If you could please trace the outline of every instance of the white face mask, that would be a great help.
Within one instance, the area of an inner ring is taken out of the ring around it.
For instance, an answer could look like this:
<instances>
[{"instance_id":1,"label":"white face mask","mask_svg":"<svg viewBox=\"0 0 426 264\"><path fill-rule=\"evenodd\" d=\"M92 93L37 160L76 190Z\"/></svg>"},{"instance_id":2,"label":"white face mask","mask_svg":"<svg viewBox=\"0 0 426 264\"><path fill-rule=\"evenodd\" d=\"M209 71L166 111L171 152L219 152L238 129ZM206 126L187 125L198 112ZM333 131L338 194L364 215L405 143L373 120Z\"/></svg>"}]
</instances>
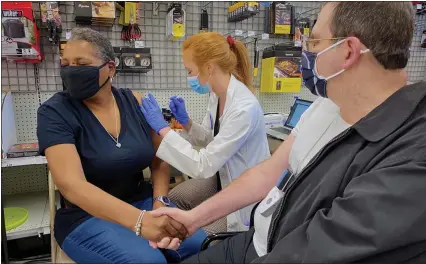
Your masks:
<instances>
[{"instance_id":1,"label":"white face mask","mask_svg":"<svg viewBox=\"0 0 426 264\"><path fill-rule=\"evenodd\" d=\"M320 52L317 53L314 65L314 72L318 79L328 80L339 75L345 71L345 69L343 69L338 72L326 77L323 76L318 74L317 65L317 60L320 55L323 54L328 51L346 41L346 39L343 39L330 46ZM361 50L360 53L362 54L366 53L370 51L369 49L364 49L366 50Z\"/></svg>"}]
</instances>

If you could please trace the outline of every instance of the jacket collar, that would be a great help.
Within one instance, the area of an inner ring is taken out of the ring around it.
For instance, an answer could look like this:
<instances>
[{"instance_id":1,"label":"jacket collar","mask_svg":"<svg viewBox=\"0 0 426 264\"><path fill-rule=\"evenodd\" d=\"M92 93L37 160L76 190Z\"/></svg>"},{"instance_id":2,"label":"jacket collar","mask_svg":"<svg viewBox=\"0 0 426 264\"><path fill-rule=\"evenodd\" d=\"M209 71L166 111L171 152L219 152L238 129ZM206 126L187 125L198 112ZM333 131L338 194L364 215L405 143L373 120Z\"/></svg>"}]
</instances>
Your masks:
<instances>
[{"instance_id":1,"label":"jacket collar","mask_svg":"<svg viewBox=\"0 0 426 264\"><path fill-rule=\"evenodd\" d=\"M362 137L371 142L376 142L381 140L391 134L407 120L426 95L426 82L419 82L405 86L396 92L353 126L353 127Z\"/></svg>"}]
</instances>

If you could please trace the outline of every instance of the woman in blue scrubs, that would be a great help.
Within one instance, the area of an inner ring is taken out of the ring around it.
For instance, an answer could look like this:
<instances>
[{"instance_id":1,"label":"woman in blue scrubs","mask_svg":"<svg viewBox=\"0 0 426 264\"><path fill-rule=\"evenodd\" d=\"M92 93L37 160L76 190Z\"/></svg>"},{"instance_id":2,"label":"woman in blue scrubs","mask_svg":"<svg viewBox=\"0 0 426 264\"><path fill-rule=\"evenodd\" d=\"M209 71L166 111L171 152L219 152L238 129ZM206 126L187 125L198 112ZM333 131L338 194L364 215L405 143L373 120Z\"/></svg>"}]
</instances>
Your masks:
<instances>
[{"instance_id":1,"label":"woman in blue scrubs","mask_svg":"<svg viewBox=\"0 0 426 264\"><path fill-rule=\"evenodd\" d=\"M166 237L186 237L187 232L181 224L166 216L155 217L149 212L157 208L170 205L167 197L169 186L169 165L154 156L160 140L158 136L151 130L143 115L138 109L141 97L126 89L119 89L112 87L112 79L115 73L114 51L108 38L96 31L86 28L74 28L61 59L61 77L66 91L57 93L39 108L37 132L41 154L46 155L53 179L63 197L63 207L57 211L55 222L55 239L69 257L79 263L165 263L169 261L179 261L199 251L206 234L201 230L191 237L184 240L176 251L154 249L149 245L149 241L157 242ZM142 170L150 166L153 186L144 182Z\"/></svg>"}]
</instances>

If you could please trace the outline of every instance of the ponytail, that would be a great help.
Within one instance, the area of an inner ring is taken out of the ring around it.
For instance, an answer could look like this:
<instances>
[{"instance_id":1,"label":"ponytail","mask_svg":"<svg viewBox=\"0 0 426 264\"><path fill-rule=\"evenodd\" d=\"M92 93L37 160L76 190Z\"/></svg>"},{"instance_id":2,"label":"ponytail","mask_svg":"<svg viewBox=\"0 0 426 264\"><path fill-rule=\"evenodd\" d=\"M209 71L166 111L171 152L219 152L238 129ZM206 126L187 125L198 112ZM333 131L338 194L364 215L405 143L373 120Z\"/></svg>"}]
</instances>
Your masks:
<instances>
[{"instance_id":1,"label":"ponytail","mask_svg":"<svg viewBox=\"0 0 426 264\"><path fill-rule=\"evenodd\" d=\"M234 39L234 43L230 46L231 50L235 56L236 58L236 63L237 61L235 68L231 73L240 81L246 85L253 93L254 91L253 86L253 82L251 72L252 74L250 60L248 53L248 50L243 42Z\"/></svg>"},{"instance_id":2,"label":"ponytail","mask_svg":"<svg viewBox=\"0 0 426 264\"><path fill-rule=\"evenodd\" d=\"M193 51L193 59L199 68L206 64L208 62L215 62L224 72L228 72L234 75L236 79L243 83L253 92L252 74L248 50L243 42L232 39L230 36L226 38L222 35L216 32L204 32L191 36L183 42L183 51L190 49Z\"/></svg>"}]
</instances>

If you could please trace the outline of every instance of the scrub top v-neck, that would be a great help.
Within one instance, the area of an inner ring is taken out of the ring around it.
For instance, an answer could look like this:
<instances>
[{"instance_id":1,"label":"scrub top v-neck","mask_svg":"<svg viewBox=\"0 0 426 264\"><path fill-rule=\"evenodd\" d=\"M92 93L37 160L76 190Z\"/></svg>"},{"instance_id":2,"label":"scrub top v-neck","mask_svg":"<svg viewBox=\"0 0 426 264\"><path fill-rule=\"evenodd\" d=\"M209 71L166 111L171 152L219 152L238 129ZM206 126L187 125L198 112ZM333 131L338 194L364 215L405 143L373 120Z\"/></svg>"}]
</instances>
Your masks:
<instances>
[{"instance_id":1,"label":"scrub top v-neck","mask_svg":"<svg viewBox=\"0 0 426 264\"><path fill-rule=\"evenodd\" d=\"M44 156L44 151L49 147L60 144L74 144L80 157L84 173L87 181L118 198L129 203L152 196L152 186L143 182L143 170L149 166L156 154L152 143L151 130L143 115L140 111L138 103L132 92L128 89L112 89L120 113L121 127L118 140L121 145L120 149L96 117L83 102L72 99L67 91L60 92L54 95L39 108L38 113L37 134L39 142L40 153ZM60 245L67 235L83 222L91 217L87 212L65 200L65 207L58 210L55 220L55 237Z\"/></svg>"},{"instance_id":2,"label":"scrub top v-neck","mask_svg":"<svg viewBox=\"0 0 426 264\"><path fill-rule=\"evenodd\" d=\"M113 94L114 98L116 101L117 107L119 111L120 119L120 129L118 132L118 138L115 137L108 132L99 120L91 110L84 104L83 103L83 107L87 110L87 114L92 118L94 122L98 124L116 145L121 142L121 141L124 136L126 130L125 126L126 126L125 116L127 116L119 109L123 109L122 102L115 93L116 93L117 89L113 89ZM114 116L111 118L116 118L119 116Z\"/></svg>"}]
</instances>

